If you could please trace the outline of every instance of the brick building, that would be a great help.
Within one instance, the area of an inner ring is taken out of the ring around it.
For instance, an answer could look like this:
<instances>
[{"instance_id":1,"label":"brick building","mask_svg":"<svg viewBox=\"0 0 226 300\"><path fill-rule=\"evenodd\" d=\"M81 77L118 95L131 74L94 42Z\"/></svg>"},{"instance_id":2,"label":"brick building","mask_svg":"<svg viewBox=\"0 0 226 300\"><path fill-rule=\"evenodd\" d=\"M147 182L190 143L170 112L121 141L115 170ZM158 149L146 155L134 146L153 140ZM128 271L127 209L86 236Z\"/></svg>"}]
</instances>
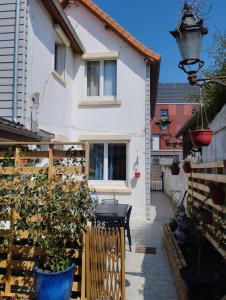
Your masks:
<instances>
[{"instance_id":1,"label":"brick building","mask_svg":"<svg viewBox=\"0 0 226 300\"><path fill-rule=\"evenodd\" d=\"M152 181L156 181L155 179L160 176L160 168L158 167L160 160L167 159L171 159L176 156L181 159L182 157L182 145L177 144L182 141L175 138L175 136L178 131L192 114L199 104L199 87L190 85L186 83L160 83L159 85L157 101L155 112L155 116L151 123L151 127L152 137L151 142L152 152Z\"/></svg>"}]
</instances>

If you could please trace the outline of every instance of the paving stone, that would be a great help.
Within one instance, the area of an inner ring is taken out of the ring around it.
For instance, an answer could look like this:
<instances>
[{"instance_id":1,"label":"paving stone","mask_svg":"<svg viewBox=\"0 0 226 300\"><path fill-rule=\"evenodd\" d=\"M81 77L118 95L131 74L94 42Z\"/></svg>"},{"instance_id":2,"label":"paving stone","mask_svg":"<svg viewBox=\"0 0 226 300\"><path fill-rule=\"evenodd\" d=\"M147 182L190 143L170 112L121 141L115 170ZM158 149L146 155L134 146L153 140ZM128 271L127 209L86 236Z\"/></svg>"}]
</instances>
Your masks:
<instances>
[{"instance_id":1,"label":"paving stone","mask_svg":"<svg viewBox=\"0 0 226 300\"><path fill-rule=\"evenodd\" d=\"M136 219L132 219L130 224L131 228L132 246L132 253L129 250L126 237L126 299L133 300L178 300L174 282L167 258L163 247L162 238L162 224L168 222L173 215L173 212L168 199L163 192L156 192L152 194L151 203L152 205L150 209L151 213L151 217L150 221ZM156 254L135 253L136 245L156 248Z\"/></svg>"}]
</instances>

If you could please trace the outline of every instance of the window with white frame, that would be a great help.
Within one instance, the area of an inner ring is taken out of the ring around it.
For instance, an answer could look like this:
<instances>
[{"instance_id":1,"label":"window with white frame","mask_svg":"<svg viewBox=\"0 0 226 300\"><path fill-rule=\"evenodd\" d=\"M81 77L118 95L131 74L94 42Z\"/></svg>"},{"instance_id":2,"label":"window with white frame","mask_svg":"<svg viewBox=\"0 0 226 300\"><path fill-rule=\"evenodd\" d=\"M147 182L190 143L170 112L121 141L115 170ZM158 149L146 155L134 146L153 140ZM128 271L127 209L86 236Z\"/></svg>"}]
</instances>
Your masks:
<instances>
[{"instance_id":1,"label":"window with white frame","mask_svg":"<svg viewBox=\"0 0 226 300\"><path fill-rule=\"evenodd\" d=\"M87 61L86 65L87 81L87 96L90 97L115 97L117 92L117 61L115 60L90 60L92 61Z\"/></svg>"},{"instance_id":2,"label":"window with white frame","mask_svg":"<svg viewBox=\"0 0 226 300\"><path fill-rule=\"evenodd\" d=\"M65 76L65 71L66 53L66 46L63 42L58 34L56 34L55 44L54 55L54 69L64 80Z\"/></svg>"},{"instance_id":3,"label":"window with white frame","mask_svg":"<svg viewBox=\"0 0 226 300\"><path fill-rule=\"evenodd\" d=\"M90 154L89 177L90 180L98 180L119 181L126 181L127 177L127 143L100 142L95 143L90 143Z\"/></svg>"},{"instance_id":4,"label":"window with white frame","mask_svg":"<svg viewBox=\"0 0 226 300\"><path fill-rule=\"evenodd\" d=\"M160 135L153 135L152 138L152 150L160 150Z\"/></svg>"}]
</instances>

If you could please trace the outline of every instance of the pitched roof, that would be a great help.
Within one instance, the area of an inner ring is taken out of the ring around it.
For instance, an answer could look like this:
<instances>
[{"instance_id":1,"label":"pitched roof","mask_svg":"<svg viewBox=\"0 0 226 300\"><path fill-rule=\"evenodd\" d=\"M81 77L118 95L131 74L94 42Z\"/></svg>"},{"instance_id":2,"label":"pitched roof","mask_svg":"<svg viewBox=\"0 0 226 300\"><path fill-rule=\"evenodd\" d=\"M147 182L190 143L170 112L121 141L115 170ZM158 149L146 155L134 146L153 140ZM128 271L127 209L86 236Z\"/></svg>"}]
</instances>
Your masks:
<instances>
[{"instance_id":1,"label":"pitched roof","mask_svg":"<svg viewBox=\"0 0 226 300\"><path fill-rule=\"evenodd\" d=\"M58 0L41 0L43 4L55 22L59 24L70 41L71 47L75 52L80 54L84 53L84 47L83 47L81 42L74 29L67 17Z\"/></svg>"},{"instance_id":2,"label":"pitched roof","mask_svg":"<svg viewBox=\"0 0 226 300\"><path fill-rule=\"evenodd\" d=\"M28 129L22 124L7 120L7 119L0 117L0 140L15 140L20 141L18 140L29 141L41 141L42 139L42 135L41 137L38 133Z\"/></svg>"},{"instance_id":3,"label":"pitched roof","mask_svg":"<svg viewBox=\"0 0 226 300\"><path fill-rule=\"evenodd\" d=\"M110 29L113 31L127 43L139 53L145 57L151 65L150 83L152 88L151 89L150 102L151 100L151 117L154 116L156 100L157 96L158 84L160 65L161 56L143 45L137 40L119 24L115 21L95 4L90 0L76 0L89 10L92 13L101 21L106 25L106 29ZM71 0L58 0L64 9L65 9Z\"/></svg>"},{"instance_id":4,"label":"pitched roof","mask_svg":"<svg viewBox=\"0 0 226 300\"><path fill-rule=\"evenodd\" d=\"M119 24L115 21L107 14L95 4L90 0L77 0L85 7L99 19L104 23L106 24L108 28L112 30L123 39L131 46L140 53L145 56L151 61L153 60L160 61L160 55L149 49L142 44L137 40ZM64 9L69 4L69 0L59 0Z\"/></svg>"}]
</instances>

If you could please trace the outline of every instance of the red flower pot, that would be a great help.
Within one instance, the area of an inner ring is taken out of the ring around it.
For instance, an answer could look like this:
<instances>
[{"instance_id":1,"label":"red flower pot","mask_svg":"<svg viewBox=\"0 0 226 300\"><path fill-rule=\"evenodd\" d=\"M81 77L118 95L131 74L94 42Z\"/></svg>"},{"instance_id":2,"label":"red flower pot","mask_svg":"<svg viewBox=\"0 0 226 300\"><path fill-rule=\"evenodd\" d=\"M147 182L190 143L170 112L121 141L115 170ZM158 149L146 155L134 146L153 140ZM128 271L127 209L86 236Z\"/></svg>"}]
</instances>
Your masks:
<instances>
[{"instance_id":1,"label":"red flower pot","mask_svg":"<svg viewBox=\"0 0 226 300\"><path fill-rule=\"evenodd\" d=\"M193 145L198 146L208 146L211 142L213 133L212 130L208 129L204 129L202 130L191 130L190 133L191 138Z\"/></svg>"},{"instance_id":2,"label":"red flower pot","mask_svg":"<svg viewBox=\"0 0 226 300\"><path fill-rule=\"evenodd\" d=\"M214 204L219 205L223 205L224 203L225 194L223 190L217 190L215 191L211 191L210 190L209 195L212 200Z\"/></svg>"},{"instance_id":3,"label":"red flower pot","mask_svg":"<svg viewBox=\"0 0 226 300\"><path fill-rule=\"evenodd\" d=\"M192 169L190 163L191 162L185 162L183 165L183 169L185 173L191 173Z\"/></svg>"},{"instance_id":4,"label":"red flower pot","mask_svg":"<svg viewBox=\"0 0 226 300\"><path fill-rule=\"evenodd\" d=\"M140 178L141 173L138 171L136 171L135 174L135 178Z\"/></svg>"},{"instance_id":5,"label":"red flower pot","mask_svg":"<svg viewBox=\"0 0 226 300\"><path fill-rule=\"evenodd\" d=\"M180 172L180 168L178 167L171 166L170 168L172 176L173 175L178 175Z\"/></svg>"}]
</instances>

